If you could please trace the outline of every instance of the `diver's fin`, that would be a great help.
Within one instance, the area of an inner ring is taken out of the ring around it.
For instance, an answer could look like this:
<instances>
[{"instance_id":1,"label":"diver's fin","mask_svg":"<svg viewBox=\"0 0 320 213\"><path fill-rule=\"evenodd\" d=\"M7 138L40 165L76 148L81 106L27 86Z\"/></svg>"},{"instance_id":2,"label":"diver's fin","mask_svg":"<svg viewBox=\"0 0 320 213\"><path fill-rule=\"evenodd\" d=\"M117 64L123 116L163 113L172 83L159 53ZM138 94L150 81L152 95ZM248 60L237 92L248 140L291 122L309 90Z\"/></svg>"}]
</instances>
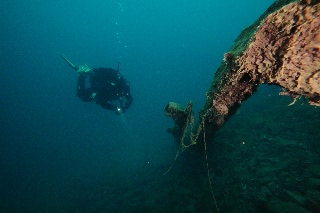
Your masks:
<instances>
[{"instance_id":1,"label":"diver's fin","mask_svg":"<svg viewBox=\"0 0 320 213\"><path fill-rule=\"evenodd\" d=\"M72 62L67 59L65 55L59 52L58 52L61 57L75 70L79 69L72 63Z\"/></svg>"}]
</instances>

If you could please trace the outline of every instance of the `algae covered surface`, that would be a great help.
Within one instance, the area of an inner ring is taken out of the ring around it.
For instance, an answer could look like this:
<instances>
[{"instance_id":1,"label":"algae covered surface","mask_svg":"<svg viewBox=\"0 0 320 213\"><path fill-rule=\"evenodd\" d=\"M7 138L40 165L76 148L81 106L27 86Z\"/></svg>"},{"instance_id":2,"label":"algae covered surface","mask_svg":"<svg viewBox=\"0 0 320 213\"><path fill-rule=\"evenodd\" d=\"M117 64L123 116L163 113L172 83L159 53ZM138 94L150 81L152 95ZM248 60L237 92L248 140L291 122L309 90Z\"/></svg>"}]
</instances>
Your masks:
<instances>
[{"instance_id":1,"label":"algae covered surface","mask_svg":"<svg viewBox=\"0 0 320 213\"><path fill-rule=\"evenodd\" d=\"M284 89L281 94L290 96L295 100L301 96L308 99L310 105L318 106L320 98L319 89L319 76L320 57L319 50L320 36L319 32L320 28L320 3L317 1L285 1L277 1L269 7L265 13L239 35L230 51L225 53L223 60L216 72L210 87L206 94L206 103L200 114L196 137L197 139L200 131L204 132L208 139L212 137L215 131L235 113L244 100L250 98L260 84L276 85Z\"/></svg>"}]
</instances>

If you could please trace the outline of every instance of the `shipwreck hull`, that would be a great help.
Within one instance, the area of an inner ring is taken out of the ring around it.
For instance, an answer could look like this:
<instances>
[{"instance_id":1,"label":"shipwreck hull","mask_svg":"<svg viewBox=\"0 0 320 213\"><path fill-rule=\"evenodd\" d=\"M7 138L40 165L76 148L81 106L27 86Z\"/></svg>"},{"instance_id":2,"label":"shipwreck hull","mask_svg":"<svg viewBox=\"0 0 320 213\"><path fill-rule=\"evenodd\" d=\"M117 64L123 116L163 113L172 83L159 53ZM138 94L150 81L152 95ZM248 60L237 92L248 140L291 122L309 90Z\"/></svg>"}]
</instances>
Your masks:
<instances>
[{"instance_id":1,"label":"shipwreck hull","mask_svg":"<svg viewBox=\"0 0 320 213\"><path fill-rule=\"evenodd\" d=\"M279 85L283 90L282 95L290 95L294 101L297 97L302 96L308 99L310 105L320 106L320 1L304 0L297 1L279 0L272 4L267 10L257 21L240 33L233 46L230 51L224 54L224 60L218 68L210 87L206 93L206 102L199 115L199 120L190 136L190 143L197 144L210 139L219 127L229 119L237 110L243 101L250 97L257 89L258 85L265 84ZM191 119L184 119L187 122ZM184 134L182 138L186 138ZM183 130L180 132L187 132Z\"/></svg>"}]
</instances>

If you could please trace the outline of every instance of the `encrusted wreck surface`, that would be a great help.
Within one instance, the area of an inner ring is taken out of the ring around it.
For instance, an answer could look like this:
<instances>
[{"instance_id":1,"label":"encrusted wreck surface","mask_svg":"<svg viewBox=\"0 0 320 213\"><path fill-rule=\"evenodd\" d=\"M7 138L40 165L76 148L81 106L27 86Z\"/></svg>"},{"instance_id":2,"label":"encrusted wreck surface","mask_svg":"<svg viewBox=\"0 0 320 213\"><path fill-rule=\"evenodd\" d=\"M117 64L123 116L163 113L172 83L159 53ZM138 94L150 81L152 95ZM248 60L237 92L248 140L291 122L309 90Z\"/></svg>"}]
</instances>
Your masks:
<instances>
[{"instance_id":1,"label":"encrusted wreck surface","mask_svg":"<svg viewBox=\"0 0 320 213\"><path fill-rule=\"evenodd\" d=\"M210 87L206 94L206 103L200 114L196 130L191 136L191 141L195 141L199 142L203 141L203 135L209 140L215 131L229 118L234 114L243 101L252 95L260 84L271 84L281 86L284 90L283 94L289 95L294 98L302 96L308 99L311 105L320 106L320 0L301 0L297 1L283 0L278 0L255 22L241 33L233 46L229 52L225 53L223 61L217 71Z\"/></svg>"},{"instance_id":2,"label":"encrusted wreck surface","mask_svg":"<svg viewBox=\"0 0 320 213\"><path fill-rule=\"evenodd\" d=\"M271 84L278 85L284 89L284 93L290 95L294 98L301 96L308 98L310 104L320 106L320 5L319 0L315 1L298 1L291 3L287 1L278 1L268 9L269 15L265 14L251 26L242 32L229 52L224 55L224 61L218 69L214 79L210 88L206 94L207 99L204 108L200 114L200 123L205 123L205 131L208 137L231 116L235 113L241 102L252 95L260 84ZM254 32L251 36L246 34Z\"/></svg>"}]
</instances>

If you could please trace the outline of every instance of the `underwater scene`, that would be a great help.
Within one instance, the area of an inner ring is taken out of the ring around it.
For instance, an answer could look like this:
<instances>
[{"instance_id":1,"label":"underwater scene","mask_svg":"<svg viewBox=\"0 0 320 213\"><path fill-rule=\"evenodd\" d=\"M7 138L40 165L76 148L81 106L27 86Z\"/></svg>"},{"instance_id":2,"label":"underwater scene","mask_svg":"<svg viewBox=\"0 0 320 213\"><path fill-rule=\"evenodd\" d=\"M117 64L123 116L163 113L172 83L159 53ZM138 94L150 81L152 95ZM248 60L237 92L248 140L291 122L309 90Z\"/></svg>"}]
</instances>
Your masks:
<instances>
[{"instance_id":1,"label":"underwater scene","mask_svg":"<svg viewBox=\"0 0 320 213\"><path fill-rule=\"evenodd\" d=\"M173 0L131 1L127 0L65 1L14 0L0 3L1 32L0 65L1 80L0 101L0 212L9 213L31 212L162 213L256 213L289 213L320 212L320 115L319 58L320 30L319 1L269 0L187 1ZM275 34L260 21L284 5L290 5L274 14L273 24L286 21L281 17L299 8L301 16L293 15L292 29L281 23L279 27L285 30ZM282 71L279 64L294 63L297 58L302 60L294 66L312 72L308 81L301 83L303 72L290 74L288 66ZM267 37L273 41L264 46L258 28L268 30ZM295 32L305 45L295 46ZM297 49L296 56L288 56L289 49ZM281 71L268 73L274 66ZM287 30L288 39L279 35ZM256 67L257 73L251 72L249 67ZM274 48L281 42L281 51ZM310 20L298 25L303 18ZM304 28L313 33L302 33Z\"/></svg>"}]
</instances>

